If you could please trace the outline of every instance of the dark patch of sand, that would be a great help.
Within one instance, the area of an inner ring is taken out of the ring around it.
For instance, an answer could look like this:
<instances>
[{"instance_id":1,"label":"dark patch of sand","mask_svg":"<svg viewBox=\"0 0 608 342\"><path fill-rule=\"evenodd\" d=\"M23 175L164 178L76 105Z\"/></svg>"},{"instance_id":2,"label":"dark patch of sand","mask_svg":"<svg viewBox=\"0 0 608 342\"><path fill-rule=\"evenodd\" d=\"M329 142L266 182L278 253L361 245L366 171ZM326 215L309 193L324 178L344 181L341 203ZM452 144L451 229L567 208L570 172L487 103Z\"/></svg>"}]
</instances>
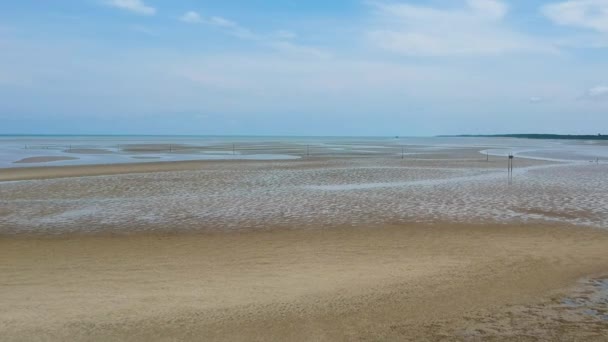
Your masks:
<instances>
[{"instance_id":1,"label":"dark patch of sand","mask_svg":"<svg viewBox=\"0 0 608 342\"><path fill-rule=\"evenodd\" d=\"M78 149L69 149L64 151L64 152L78 154L112 154L113 152L109 150L103 149L91 149L82 148Z\"/></svg>"},{"instance_id":2,"label":"dark patch of sand","mask_svg":"<svg viewBox=\"0 0 608 342\"><path fill-rule=\"evenodd\" d=\"M75 160L79 159L80 158L70 157L48 156L41 156L37 157L30 157L19 160L14 162L14 163L18 164L25 163L42 163L58 161Z\"/></svg>"}]
</instances>

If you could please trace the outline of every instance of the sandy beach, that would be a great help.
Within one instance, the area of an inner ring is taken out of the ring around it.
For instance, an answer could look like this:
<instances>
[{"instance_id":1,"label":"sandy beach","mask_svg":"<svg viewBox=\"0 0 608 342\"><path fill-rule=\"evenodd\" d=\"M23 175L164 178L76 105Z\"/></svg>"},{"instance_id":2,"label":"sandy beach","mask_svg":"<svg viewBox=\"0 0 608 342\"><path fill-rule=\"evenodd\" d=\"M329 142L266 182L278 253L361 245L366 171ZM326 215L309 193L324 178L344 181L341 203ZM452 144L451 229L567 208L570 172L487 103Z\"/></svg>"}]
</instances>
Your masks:
<instances>
[{"instance_id":1,"label":"sandy beach","mask_svg":"<svg viewBox=\"0 0 608 342\"><path fill-rule=\"evenodd\" d=\"M519 158L513 180L508 180L503 157L484 158L476 147L425 152L406 158L306 158L289 161L189 161L179 162L0 169L0 332L7 341L86 341L109 340L350 341L354 340L469 341L603 341L608 339L608 237L603 176L607 166Z\"/></svg>"},{"instance_id":2,"label":"sandy beach","mask_svg":"<svg viewBox=\"0 0 608 342\"><path fill-rule=\"evenodd\" d=\"M0 240L0 270L2 274L0 297L0 329L4 340L19 341L46 340L124 340L137 341L160 340L328 340L528 340L567 341L583 337L587 340L605 340L608 322L575 310L554 308L554 303L567 298L579 279L586 276L607 274L608 233L592 230L538 226L461 226L438 224L433 226L390 226L312 230L285 230L228 234L142 235L114 237L4 238ZM522 325L502 324L506 314L512 322L523 321Z\"/></svg>"}]
</instances>

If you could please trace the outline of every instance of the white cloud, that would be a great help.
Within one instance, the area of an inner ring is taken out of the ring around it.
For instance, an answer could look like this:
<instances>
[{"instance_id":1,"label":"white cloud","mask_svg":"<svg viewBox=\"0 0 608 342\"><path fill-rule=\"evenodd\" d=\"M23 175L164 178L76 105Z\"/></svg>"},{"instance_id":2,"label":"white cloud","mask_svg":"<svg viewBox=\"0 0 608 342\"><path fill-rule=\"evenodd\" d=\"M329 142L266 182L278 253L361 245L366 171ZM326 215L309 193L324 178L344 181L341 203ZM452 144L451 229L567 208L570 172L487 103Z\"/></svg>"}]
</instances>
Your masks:
<instances>
[{"instance_id":1,"label":"white cloud","mask_svg":"<svg viewBox=\"0 0 608 342\"><path fill-rule=\"evenodd\" d=\"M188 11L178 18L182 22L190 24L204 24L218 28L223 30L227 33L241 39L250 40L258 40L262 38L250 30L241 26L235 22L219 16L208 17L204 17L195 11Z\"/></svg>"},{"instance_id":2,"label":"white cloud","mask_svg":"<svg viewBox=\"0 0 608 342\"><path fill-rule=\"evenodd\" d=\"M187 23L202 23L203 21L201 15L194 11L189 11L185 13L178 19L181 21Z\"/></svg>"},{"instance_id":3,"label":"white cloud","mask_svg":"<svg viewBox=\"0 0 608 342\"><path fill-rule=\"evenodd\" d=\"M226 30L230 34L238 38L248 40L259 40L263 38L249 29L241 26L237 23L222 17L214 16L207 20L207 23L216 27Z\"/></svg>"},{"instance_id":4,"label":"white cloud","mask_svg":"<svg viewBox=\"0 0 608 342\"><path fill-rule=\"evenodd\" d=\"M570 0L565 2L554 3L543 6L541 10L543 14L556 24L566 26L590 29L602 32L608 32L608 0Z\"/></svg>"},{"instance_id":5,"label":"white cloud","mask_svg":"<svg viewBox=\"0 0 608 342\"><path fill-rule=\"evenodd\" d=\"M201 23L223 28L235 29L240 27L238 24L222 17L216 16L211 17L207 18L203 18L198 12L194 11L189 11L180 16L179 20L183 22L193 24L197 24Z\"/></svg>"},{"instance_id":6,"label":"white cloud","mask_svg":"<svg viewBox=\"0 0 608 342\"><path fill-rule=\"evenodd\" d=\"M508 14L508 6L503 2L496 0L467 0L461 8L453 9L445 9L401 3L379 3L374 4L378 18L377 28L368 31L368 37L372 43L381 48L404 55L419 56L479 55L494 55L511 52L525 51L542 52L550 52L554 51L553 47L539 40L516 31L506 26L502 19Z\"/></svg>"},{"instance_id":7,"label":"white cloud","mask_svg":"<svg viewBox=\"0 0 608 342\"><path fill-rule=\"evenodd\" d=\"M600 85L590 88L586 93L586 94L585 98L595 100L601 100L608 99L608 86L604 85Z\"/></svg>"},{"instance_id":8,"label":"white cloud","mask_svg":"<svg viewBox=\"0 0 608 342\"><path fill-rule=\"evenodd\" d=\"M258 33L240 25L240 24L220 16L204 17L194 11L188 11L178 18L181 21L190 24L203 24L211 26L239 39L256 42L262 46L269 47L279 52L294 56L298 55L303 57L328 58L329 54L316 47L301 45L292 41L298 36L290 31L284 30L280 30L267 34Z\"/></svg>"},{"instance_id":9,"label":"white cloud","mask_svg":"<svg viewBox=\"0 0 608 342\"><path fill-rule=\"evenodd\" d=\"M106 3L110 6L114 7L133 12L137 14L144 15L154 15L156 12L156 8L146 5L143 0L108 0Z\"/></svg>"},{"instance_id":10,"label":"white cloud","mask_svg":"<svg viewBox=\"0 0 608 342\"><path fill-rule=\"evenodd\" d=\"M209 21L211 23L220 27L231 28L236 28L240 26L234 22L229 20L222 17L213 16Z\"/></svg>"},{"instance_id":11,"label":"white cloud","mask_svg":"<svg viewBox=\"0 0 608 342\"><path fill-rule=\"evenodd\" d=\"M543 102L544 100L543 98L536 96L532 96L534 97L530 97L528 100L529 103L535 104Z\"/></svg>"},{"instance_id":12,"label":"white cloud","mask_svg":"<svg viewBox=\"0 0 608 342\"><path fill-rule=\"evenodd\" d=\"M503 18L507 14L508 10L508 6L504 3L500 1L496 0L468 0L467 3L470 8L479 14L488 18L495 19Z\"/></svg>"}]
</instances>

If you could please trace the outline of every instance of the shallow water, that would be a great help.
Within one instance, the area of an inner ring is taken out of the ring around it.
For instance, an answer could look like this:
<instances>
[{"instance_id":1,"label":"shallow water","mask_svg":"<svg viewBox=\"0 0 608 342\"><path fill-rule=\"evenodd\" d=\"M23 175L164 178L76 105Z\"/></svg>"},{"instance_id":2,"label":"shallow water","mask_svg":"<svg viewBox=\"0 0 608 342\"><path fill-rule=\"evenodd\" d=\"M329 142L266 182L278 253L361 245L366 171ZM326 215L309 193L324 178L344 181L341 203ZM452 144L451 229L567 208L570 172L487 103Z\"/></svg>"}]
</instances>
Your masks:
<instances>
[{"instance_id":1,"label":"shallow water","mask_svg":"<svg viewBox=\"0 0 608 342\"><path fill-rule=\"evenodd\" d=\"M608 160L608 147L594 142L537 140L500 138L439 138L347 137L343 138L331 137L250 137L138 136L0 136L0 168L54 165L81 165L127 163L151 161L220 160L279 160L299 158L306 156L321 156L342 157L363 156L412 157L420 154L439 153L448 153L452 150L462 148L479 148L481 152L496 156L505 156L513 152L517 157L554 161L575 161ZM39 163L14 163L31 157L72 157L78 160L64 160Z\"/></svg>"},{"instance_id":2,"label":"shallow water","mask_svg":"<svg viewBox=\"0 0 608 342\"><path fill-rule=\"evenodd\" d=\"M608 321L608 278L601 279L594 279L586 281L583 289L580 294L572 297L564 298L561 303L566 307L572 309L580 309L583 314L601 320Z\"/></svg>"},{"instance_id":3,"label":"shallow water","mask_svg":"<svg viewBox=\"0 0 608 342\"><path fill-rule=\"evenodd\" d=\"M232 144L222 141L179 139L182 145L206 146L201 150L170 153L148 152L83 155L80 160L57 162L63 165L71 163L131 162L206 159L253 159L302 158L298 161L240 163L225 166L210 164L199 170L9 182L0 182L0 232L47 232L123 230L209 229L263 229L270 226L300 226L357 225L416 222L491 223L556 223L608 228L608 164L602 161L598 164L584 160L581 156L604 155L608 146L573 142L533 141L521 139L493 139L369 138L365 139L293 138L288 143L271 140L241 138L240 145L251 148L232 155ZM27 138L1 138L0 151L12 151L1 155L6 166L13 167L12 160L24 157L16 142ZM320 150L309 147L314 144L332 147L338 145L345 149L313 161L296 153L308 150L318 154ZM516 166L511 182L506 171L505 151L516 153ZM158 140L128 141L133 150L160 146ZM110 149L117 140L101 139L95 142L86 141L89 147ZM265 154L259 150L262 146L271 150L299 147L288 154ZM351 152L363 145L375 153L364 158ZM404 159L398 158L403 143L409 143ZM480 153L486 150L493 153L488 163ZM48 149L49 154L68 154L56 149Z\"/></svg>"},{"instance_id":4,"label":"shallow water","mask_svg":"<svg viewBox=\"0 0 608 342\"><path fill-rule=\"evenodd\" d=\"M558 223L606 228L608 224L608 184L605 180L608 165L567 164L539 165L518 169L510 186L505 169L453 168L447 161L443 167L397 166L400 161L364 159L360 161L347 160L314 167L294 168L290 162L273 162L267 167L262 163L209 167L199 170L41 180L0 183L0 233L125 230L210 229L230 230L239 229L263 229L274 226L320 227L338 225L366 225L415 222L492 223Z\"/></svg>"}]
</instances>

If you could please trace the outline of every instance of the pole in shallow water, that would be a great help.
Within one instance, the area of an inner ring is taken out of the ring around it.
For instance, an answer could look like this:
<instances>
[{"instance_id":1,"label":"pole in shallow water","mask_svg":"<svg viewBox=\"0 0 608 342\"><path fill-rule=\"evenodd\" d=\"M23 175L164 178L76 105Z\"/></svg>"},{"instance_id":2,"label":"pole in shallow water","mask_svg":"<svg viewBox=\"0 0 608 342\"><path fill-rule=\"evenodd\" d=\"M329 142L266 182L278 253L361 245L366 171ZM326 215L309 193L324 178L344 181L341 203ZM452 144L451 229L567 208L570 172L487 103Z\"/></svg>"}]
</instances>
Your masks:
<instances>
[{"instance_id":1,"label":"pole in shallow water","mask_svg":"<svg viewBox=\"0 0 608 342\"><path fill-rule=\"evenodd\" d=\"M508 159L508 170L509 184L512 184L513 172L513 166L514 156L511 154L509 154Z\"/></svg>"}]
</instances>

